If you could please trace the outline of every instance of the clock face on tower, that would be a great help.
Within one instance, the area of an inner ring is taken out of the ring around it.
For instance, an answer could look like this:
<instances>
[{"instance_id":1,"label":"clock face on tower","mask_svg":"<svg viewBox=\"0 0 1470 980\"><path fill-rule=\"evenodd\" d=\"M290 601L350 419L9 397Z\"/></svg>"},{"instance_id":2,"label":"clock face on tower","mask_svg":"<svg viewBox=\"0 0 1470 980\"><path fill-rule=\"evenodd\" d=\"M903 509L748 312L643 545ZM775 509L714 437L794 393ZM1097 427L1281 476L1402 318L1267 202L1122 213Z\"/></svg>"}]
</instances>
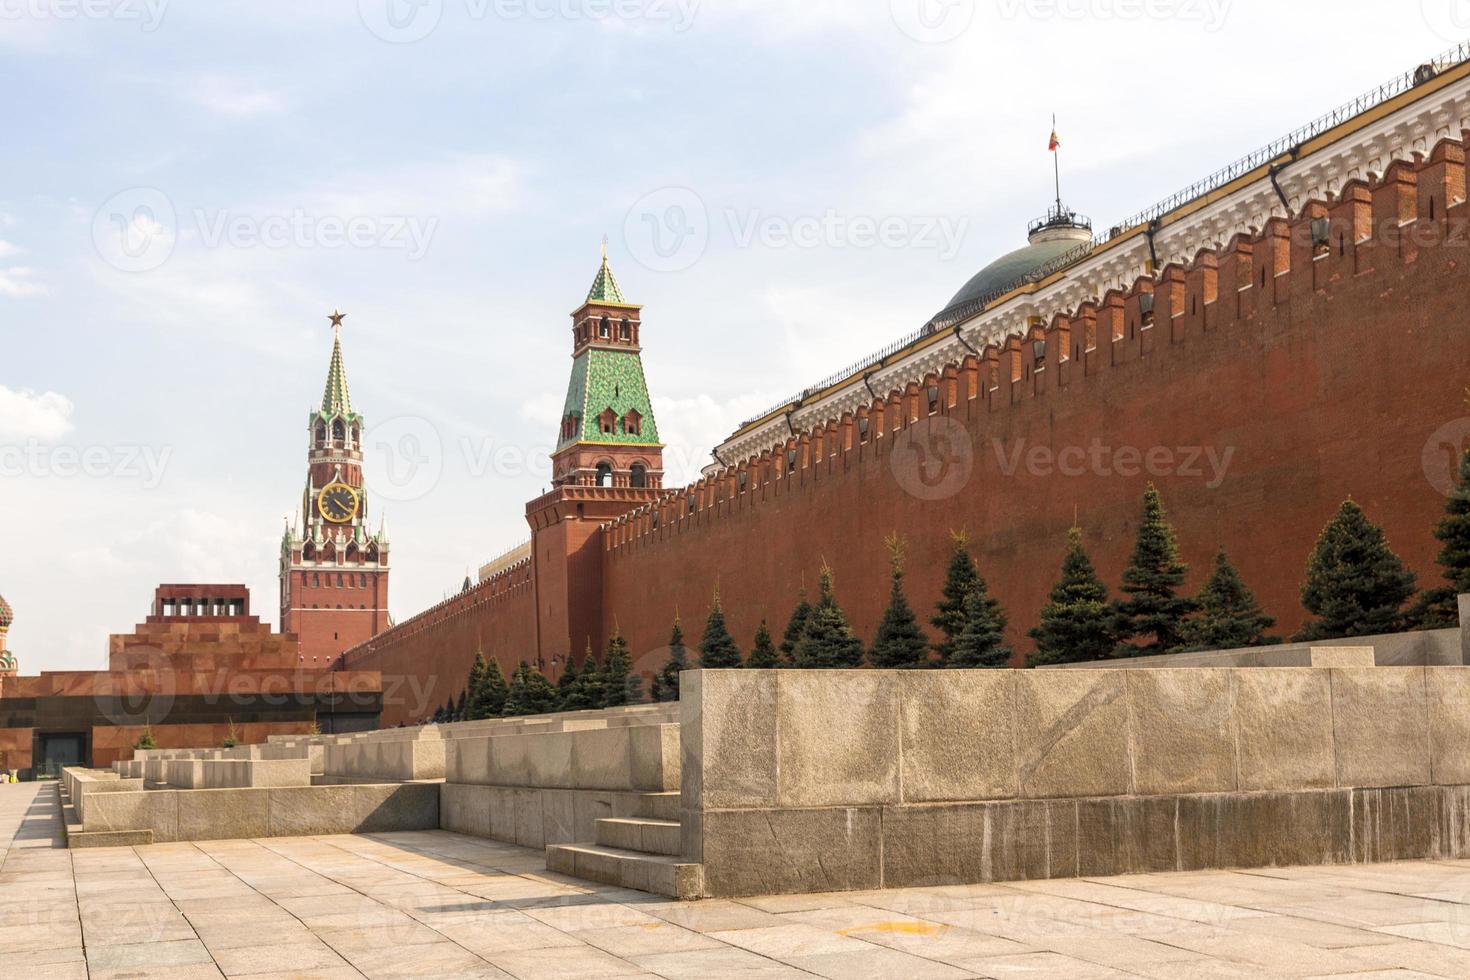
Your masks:
<instances>
[{"instance_id":1,"label":"clock face on tower","mask_svg":"<svg viewBox=\"0 0 1470 980\"><path fill-rule=\"evenodd\" d=\"M350 486L341 482L333 482L324 487L319 494L317 503L319 512L327 521L338 524L344 524L351 521L357 516L359 507L359 494Z\"/></svg>"}]
</instances>

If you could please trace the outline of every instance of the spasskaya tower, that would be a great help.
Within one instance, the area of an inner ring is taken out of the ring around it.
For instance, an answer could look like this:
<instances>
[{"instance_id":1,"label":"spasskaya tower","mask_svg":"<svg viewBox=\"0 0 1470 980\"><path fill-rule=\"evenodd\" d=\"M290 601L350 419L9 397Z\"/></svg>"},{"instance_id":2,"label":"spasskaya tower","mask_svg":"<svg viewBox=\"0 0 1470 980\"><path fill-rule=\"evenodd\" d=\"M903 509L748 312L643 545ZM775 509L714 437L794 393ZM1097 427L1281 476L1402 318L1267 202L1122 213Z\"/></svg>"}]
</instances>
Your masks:
<instances>
[{"instance_id":1,"label":"spasskaya tower","mask_svg":"<svg viewBox=\"0 0 1470 980\"><path fill-rule=\"evenodd\" d=\"M341 345L342 313L334 312L330 317L335 334L327 380L320 407L308 413L308 472L298 518L288 519L281 545L280 571L281 631L298 635L307 665L329 663L345 650L369 639L391 626L388 613L389 544L382 522L375 533L369 529L369 502L363 479L362 437L366 422L351 404Z\"/></svg>"}]
</instances>

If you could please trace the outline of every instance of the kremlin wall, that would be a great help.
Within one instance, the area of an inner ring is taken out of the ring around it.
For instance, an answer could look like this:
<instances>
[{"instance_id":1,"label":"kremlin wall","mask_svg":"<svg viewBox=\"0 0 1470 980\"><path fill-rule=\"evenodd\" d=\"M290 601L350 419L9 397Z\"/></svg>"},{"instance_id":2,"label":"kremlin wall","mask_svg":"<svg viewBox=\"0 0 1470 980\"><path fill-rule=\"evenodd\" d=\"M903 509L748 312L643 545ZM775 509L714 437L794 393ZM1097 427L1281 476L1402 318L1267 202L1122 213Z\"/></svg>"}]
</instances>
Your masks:
<instances>
[{"instance_id":1,"label":"kremlin wall","mask_svg":"<svg viewBox=\"0 0 1470 980\"><path fill-rule=\"evenodd\" d=\"M960 296L911 340L741 427L694 487L664 490L631 477L621 462L590 474L600 446L595 432L561 444L554 490L529 506L532 556L344 653L342 667L383 672L385 725L422 717L459 693L476 651L497 657L506 673L525 658L555 679L566 659L622 630L642 671L657 670L676 614L694 641L717 582L734 636L746 649L762 617L779 637L803 586L814 591L822 562L833 567L839 599L864 642L870 642L889 594L885 536L895 531L907 541L907 597L926 621L938 596L953 529L966 528L981 570L1010 617L1008 638L1019 655L1059 570L1069 527L1076 521L1103 578L1115 589L1134 540L1145 485L1159 486L1197 589L1221 545L1285 634L1302 622L1298 591L1316 534L1349 495L1379 524L1425 588L1439 584L1433 528L1443 512L1446 486L1437 486L1469 435L1465 366L1470 363L1470 209L1465 200L1465 140L1470 138L1470 64L1424 66L1389 96L1322 124L1205 189L1093 243L1086 236L999 291ZM605 259L592 295L573 317L575 357L586 352L586 325L632 315L636 358L638 308L624 302ZM1087 228L1061 205L1033 230L1033 245Z\"/></svg>"}]
</instances>

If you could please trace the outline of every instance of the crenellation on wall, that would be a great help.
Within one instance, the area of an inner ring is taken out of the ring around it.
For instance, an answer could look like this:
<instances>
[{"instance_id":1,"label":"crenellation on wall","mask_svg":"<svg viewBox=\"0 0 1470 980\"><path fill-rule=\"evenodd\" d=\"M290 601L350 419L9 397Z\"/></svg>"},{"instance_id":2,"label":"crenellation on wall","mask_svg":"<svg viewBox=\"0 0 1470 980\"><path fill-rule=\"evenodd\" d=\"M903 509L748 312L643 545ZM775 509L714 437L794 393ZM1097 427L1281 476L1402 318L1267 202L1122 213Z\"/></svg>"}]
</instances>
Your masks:
<instances>
[{"instance_id":1,"label":"crenellation on wall","mask_svg":"<svg viewBox=\"0 0 1470 980\"><path fill-rule=\"evenodd\" d=\"M881 540L894 529L916 533L911 600L926 602L936 588L946 527L968 526L984 563L993 565L1016 633L1027 625L1057 569L1065 527L1077 505L1104 579L1117 581L1143 481L1161 483L1196 577L1204 574L1215 547L1223 543L1286 631L1301 616L1296 589L1311 537L1350 492L1386 524L1391 542L1427 582L1434 576L1432 526L1442 503L1420 472L1419 448L1433 428L1460 414L1460 384L1425 392L1421 374L1429 363L1449 363L1465 345L1450 323L1451 296L1470 266L1455 250L1388 246L1373 221L1373 208L1409 187L1418 242L1450 244L1455 219L1470 211L1465 201L1435 213L1440 238L1427 237L1418 209L1440 199L1399 168L1375 184L1348 180L1335 200L1309 200L1293 219L1268 219L1263 227L1091 299L910 379L869 377L869 399L718 471L667 498L657 526L636 511L605 536L608 614L653 619L649 634L667 630L668 611L646 594L677 593L685 610L720 576L728 608L741 634L753 630L752 616L786 616L798 583L740 548L742 541L776 534L783 557L810 572L824 556L838 565L839 586L859 634L870 635L883 601ZM1113 481L1102 498L1093 483L999 473L997 460L1014 445L1086 448L1094 439L1110 446L1231 452L1231 506L1222 510L1210 487L1168 474ZM893 486L893 449L930 430L905 431L929 420L927 390L941 387L938 416L961 424L977 471L958 496L939 502L905 495ZM1397 419L1372 439L1379 457L1392 457L1395 471L1351 465L1354 425L1366 394L1374 419ZM1453 185L1462 148L1450 145L1415 165ZM1419 351L1390 368L1381 352L1407 329L1438 356ZM1278 530L1289 525L1289 556L1257 554L1262 523ZM1278 405L1294 422L1263 420L1266 405ZM1348 417L1310 437L1323 413ZM1328 218L1326 241L1314 238L1313 220ZM1390 408L1412 393L1416 408L1407 414ZM751 474L743 494L731 476L747 467ZM676 583L660 570L668 562L682 569ZM1048 345L1039 365L1031 343L1040 338ZM1144 296L1152 295L1152 326L1146 324ZM832 535L847 543L836 563ZM656 645L633 635L634 650Z\"/></svg>"}]
</instances>

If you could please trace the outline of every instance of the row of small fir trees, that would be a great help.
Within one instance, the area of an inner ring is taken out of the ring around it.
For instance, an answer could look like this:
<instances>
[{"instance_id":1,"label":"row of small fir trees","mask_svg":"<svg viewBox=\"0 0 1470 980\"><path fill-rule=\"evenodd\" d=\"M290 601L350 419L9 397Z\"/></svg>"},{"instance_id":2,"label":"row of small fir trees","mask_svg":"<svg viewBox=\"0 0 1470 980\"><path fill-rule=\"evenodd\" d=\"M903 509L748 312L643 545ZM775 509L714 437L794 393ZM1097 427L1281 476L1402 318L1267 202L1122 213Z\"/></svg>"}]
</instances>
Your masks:
<instances>
[{"instance_id":1,"label":"row of small fir trees","mask_svg":"<svg viewBox=\"0 0 1470 980\"><path fill-rule=\"evenodd\" d=\"M1038 647L1025 660L1032 666L1177 652L1234 649L1282 642L1268 633L1276 621L1265 613L1221 547L1199 596L1180 594L1187 572L1158 490L1150 484L1144 494L1142 519L1117 598L1111 600L1075 526L1070 531L1060 576L1029 635ZM904 593L904 545L897 536L889 537L891 595L871 648L864 650L836 600L831 569L823 565L818 602L812 604L803 591L779 646L774 645L767 621L761 620L749 658L743 658L728 629L717 592L701 643L697 666L704 668L899 668L942 667L967 669L1009 666L1013 652L1003 641L1009 619L981 576L963 531L956 533L941 597L931 621L941 639L931 645ZM1470 452L1461 461L1459 483L1434 534L1443 545L1438 559L1449 585L1416 595L1416 577L1391 549L1381 528L1350 498L1321 532L1309 559L1300 596L1311 617L1292 639L1305 642L1458 625L1457 595L1470 592ZM676 622L667 663L654 678L651 695L657 700L678 700L678 672L690 666L680 626Z\"/></svg>"},{"instance_id":2,"label":"row of small fir trees","mask_svg":"<svg viewBox=\"0 0 1470 980\"><path fill-rule=\"evenodd\" d=\"M580 671L572 657L555 685L539 669L522 659L508 680L495 659L478 652L470 669L465 687L458 697L442 706L431 716L433 724L604 708L638 703L644 700L641 679L633 671L626 639L616 631L601 662L596 658L589 646Z\"/></svg>"},{"instance_id":3,"label":"row of small fir trees","mask_svg":"<svg viewBox=\"0 0 1470 980\"><path fill-rule=\"evenodd\" d=\"M1279 643L1268 631L1274 626L1221 547L1199 596L1180 594L1187 571L1158 491L1151 483L1144 493L1142 519L1117 598L1111 600L1075 526L1070 531L1060 576L1029 635L1037 647L1025 660L1035 666L1197 650L1219 650ZM833 572L824 562L815 603L802 591L779 644L763 618L745 656L731 634L717 587L693 665L705 669L948 668L996 668L1008 666L1013 654L1003 639L1009 620L976 566L964 531L952 534L952 551L941 596L930 621L941 639L930 643L904 593L904 542L890 536L890 599L871 646L865 649L836 599ZM1457 595L1470 592L1470 452L1461 459L1458 484L1434 533L1443 546L1437 559L1449 584L1417 593L1415 575L1391 549L1381 528L1352 499L1346 500L1320 534L1308 562L1300 599L1311 617L1292 639L1305 642L1458 625ZM457 721L609 707L642 701L641 681L632 669L626 640L616 631L600 663L589 648L580 671L572 659L555 686L524 660L507 682L498 665L477 653L464 693L435 712L434 721ZM678 701L680 672L692 666L680 621L675 620L664 665L653 675L649 694L654 701Z\"/></svg>"}]
</instances>

